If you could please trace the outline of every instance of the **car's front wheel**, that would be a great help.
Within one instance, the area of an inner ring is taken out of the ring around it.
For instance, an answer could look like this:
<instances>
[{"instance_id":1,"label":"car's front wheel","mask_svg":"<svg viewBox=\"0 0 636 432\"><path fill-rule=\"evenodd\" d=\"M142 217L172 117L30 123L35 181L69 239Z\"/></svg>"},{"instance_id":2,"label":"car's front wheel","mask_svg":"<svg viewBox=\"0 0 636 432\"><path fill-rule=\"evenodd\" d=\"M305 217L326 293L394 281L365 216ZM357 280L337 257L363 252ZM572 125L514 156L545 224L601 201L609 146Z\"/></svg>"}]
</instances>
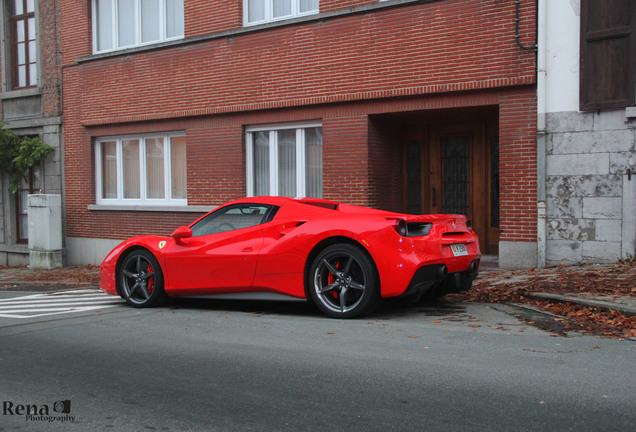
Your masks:
<instances>
[{"instance_id":1,"label":"car's front wheel","mask_svg":"<svg viewBox=\"0 0 636 432\"><path fill-rule=\"evenodd\" d=\"M131 305L137 307L147 307L156 306L164 302L167 298L165 294L163 274L160 266L153 254L146 250L140 249L131 252L126 255L118 269L117 277L122 297Z\"/></svg>"},{"instance_id":2,"label":"car's front wheel","mask_svg":"<svg viewBox=\"0 0 636 432\"><path fill-rule=\"evenodd\" d=\"M312 300L322 312L331 317L340 318L353 318L370 312L380 303L380 286L376 268L371 258L360 248L350 244L342 243L329 246L318 254L312 263L309 275L309 293Z\"/></svg>"}]
</instances>

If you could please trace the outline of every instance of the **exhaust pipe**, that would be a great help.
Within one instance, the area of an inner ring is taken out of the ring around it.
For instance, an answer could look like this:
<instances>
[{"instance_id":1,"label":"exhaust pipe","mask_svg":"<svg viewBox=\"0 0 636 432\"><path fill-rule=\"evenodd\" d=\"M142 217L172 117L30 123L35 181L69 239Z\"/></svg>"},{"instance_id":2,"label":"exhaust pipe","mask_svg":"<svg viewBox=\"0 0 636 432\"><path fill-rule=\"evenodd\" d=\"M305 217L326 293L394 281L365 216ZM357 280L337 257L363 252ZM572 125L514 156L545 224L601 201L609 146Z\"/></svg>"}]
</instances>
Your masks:
<instances>
[{"instance_id":1,"label":"exhaust pipe","mask_svg":"<svg viewBox=\"0 0 636 432\"><path fill-rule=\"evenodd\" d=\"M442 265L439 269L438 271L438 275L440 279L444 279L447 275L448 273L448 269L446 265Z\"/></svg>"}]
</instances>

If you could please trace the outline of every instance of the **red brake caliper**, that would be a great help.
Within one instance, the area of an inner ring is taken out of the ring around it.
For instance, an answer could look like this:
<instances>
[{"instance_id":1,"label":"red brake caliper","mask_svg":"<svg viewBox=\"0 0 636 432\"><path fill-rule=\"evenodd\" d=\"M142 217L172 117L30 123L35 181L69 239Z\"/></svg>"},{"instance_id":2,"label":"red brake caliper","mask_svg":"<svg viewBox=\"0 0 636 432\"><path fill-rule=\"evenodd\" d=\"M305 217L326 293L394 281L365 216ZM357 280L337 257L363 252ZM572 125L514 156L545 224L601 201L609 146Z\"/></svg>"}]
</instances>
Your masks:
<instances>
[{"instance_id":1,"label":"red brake caliper","mask_svg":"<svg viewBox=\"0 0 636 432\"><path fill-rule=\"evenodd\" d=\"M339 294L339 292L335 290L331 290L331 294L334 299L339 299L340 292ZM333 284L334 283L336 278L333 274L329 273L329 278L328 282L329 284ZM339 261L335 263L334 268L338 270L340 269L340 261Z\"/></svg>"},{"instance_id":2,"label":"red brake caliper","mask_svg":"<svg viewBox=\"0 0 636 432\"><path fill-rule=\"evenodd\" d=\"M152 293L154 289L154 276L153 276L147 280L147 291L149 295L152 294ZM146 272L149 273L153 273L154 270L150 264L149 263Z\"/></svg>"}]
</instances>

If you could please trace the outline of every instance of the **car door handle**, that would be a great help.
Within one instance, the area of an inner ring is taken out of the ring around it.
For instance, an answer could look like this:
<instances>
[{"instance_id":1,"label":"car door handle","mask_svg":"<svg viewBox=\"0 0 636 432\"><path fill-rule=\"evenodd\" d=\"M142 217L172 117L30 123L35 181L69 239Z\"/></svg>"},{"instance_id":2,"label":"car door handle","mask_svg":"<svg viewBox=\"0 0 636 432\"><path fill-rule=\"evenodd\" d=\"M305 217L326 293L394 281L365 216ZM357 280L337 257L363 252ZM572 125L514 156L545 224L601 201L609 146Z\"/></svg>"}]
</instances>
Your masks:
<instances>
[{"instance_id":1,"label":"car door handle","mask_svg":"<svg viewBox=\"0 0 636 432\"><path fill-rule=\"evenodd\" d=\"M247 247L243 248L241 252L245 253L249 252L253 252L254 250L254 248L250 246L251 247Z\"/></svg>"}]
</instances>

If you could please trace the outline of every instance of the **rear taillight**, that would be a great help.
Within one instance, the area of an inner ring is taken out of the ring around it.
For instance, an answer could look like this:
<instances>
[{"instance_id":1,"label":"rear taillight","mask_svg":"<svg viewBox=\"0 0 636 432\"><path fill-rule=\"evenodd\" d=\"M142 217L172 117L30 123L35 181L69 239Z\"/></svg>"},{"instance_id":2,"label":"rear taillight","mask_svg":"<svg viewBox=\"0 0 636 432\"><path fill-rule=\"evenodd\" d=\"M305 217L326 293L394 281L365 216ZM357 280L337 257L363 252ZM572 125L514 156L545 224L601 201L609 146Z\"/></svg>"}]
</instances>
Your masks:
<instances>
[{"instance_id":1,"label":"rear taillight","mask_svg":"<svg viewBox=\"0 0 636 432\"><path fill-rule=\"evenodd\" d=\"M404 219L398 219L394 225L396 232L400 235L404 237L416 237L425 236L429 234L432 227L432 223L426 222L411 222L407 223Z\"/></svg>"},{"instance_id":2,"label":"rear taillight","mask_svg":"<svg viewBox=\"0 0 636 432\"><path fill-rule=\"evenodd\" d=\"M402 219L397 219L394 227L397 233L403 237L407 237L408 235L408 227L406 221Z\"/></svg>"},{"instance_id":3,"label":"rear taillight","mask_svg":"<svg viewBox=\"0 0 636 432\"><path fill-rule=\"evenodd\" d=\"M414 222L414 223L407 223L408 232L408 236L411 237L425 236L429 234L432 228L432 223L426 222L422 223L418 223Z\"/></svg>"}]
</instances>

